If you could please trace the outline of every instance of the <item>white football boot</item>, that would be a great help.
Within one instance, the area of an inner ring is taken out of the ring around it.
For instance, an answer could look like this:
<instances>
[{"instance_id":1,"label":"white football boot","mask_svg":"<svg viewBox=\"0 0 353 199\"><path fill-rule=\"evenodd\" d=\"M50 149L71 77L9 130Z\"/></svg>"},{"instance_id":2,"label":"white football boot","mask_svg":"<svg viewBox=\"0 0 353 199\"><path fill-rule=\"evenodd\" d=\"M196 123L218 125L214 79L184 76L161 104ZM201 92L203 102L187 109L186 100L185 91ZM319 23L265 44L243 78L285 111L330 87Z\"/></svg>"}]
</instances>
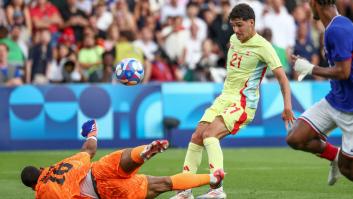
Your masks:
<instances>
[{"instance_id":1,"label":"white football boot","mask_svg":"<svg viewBox=\"0 0 353 199\"><path fill-rule=\"evenodd\" d=\"M192 193L192 190L190 189L182 191L178 191L176 195L169 199L194 199L194 197Z\"/></svg>"},{"instance_id":2,"label":"white football boot","mask_svg":"<svg viewBox=\"0 0 353 199\"><path fill-rule=\"evenodd\" d=\"M339 170L338 163L338 158L337 158L331 162L330 169L328 177L328 185L332 186L333 185L337 182L337 181L342 175Z\"/></svg>"},{"instance_id":3,"label":"white football boot","mask_svg":"<svg viewBox=\"0 0 353 199\"><path fill-rule=\"evenodd\" d=\"M226 194L223 190L222 184L223 180L223 179L225 175L224 171L221 169L217 169L213 174L214 178L215 176L217 180L215 183L211 183L210 185L211 187L209 191L205 194L197 197L197 199L226 199Z\"/></svg>"},{"instance_id":4,"label":"white football boot","mask_svg":"<svg viewBox=\"0 0 353 199\"><path fill-rule=\"evenodd\" d=\"M223 190L223 187L220 187L216 189L211 189L205 194L197 197L197 199L226 199L226 194Z\"/></svg>"}]
</instances>

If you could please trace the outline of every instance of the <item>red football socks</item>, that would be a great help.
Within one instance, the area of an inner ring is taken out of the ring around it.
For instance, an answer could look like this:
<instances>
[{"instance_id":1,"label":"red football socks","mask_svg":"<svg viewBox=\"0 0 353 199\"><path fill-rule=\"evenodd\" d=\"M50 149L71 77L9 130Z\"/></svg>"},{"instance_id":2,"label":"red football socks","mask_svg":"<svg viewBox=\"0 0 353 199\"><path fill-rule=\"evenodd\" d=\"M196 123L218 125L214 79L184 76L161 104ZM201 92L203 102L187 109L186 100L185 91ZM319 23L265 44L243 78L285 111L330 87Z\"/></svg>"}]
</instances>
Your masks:
<instances>
[{"instance_id":1,"label":"red football socks","mask_svg":"<svg viewBox=\"0 0 353 199\"><path fill-rule=\"evenodd\" d=\"M324 150L322 154L320 154L320 157L324 158L331 161L335 160L336 157L339 151L339 148L327 142L326 141L326 145Z\"/></svg>"}]
</instances>

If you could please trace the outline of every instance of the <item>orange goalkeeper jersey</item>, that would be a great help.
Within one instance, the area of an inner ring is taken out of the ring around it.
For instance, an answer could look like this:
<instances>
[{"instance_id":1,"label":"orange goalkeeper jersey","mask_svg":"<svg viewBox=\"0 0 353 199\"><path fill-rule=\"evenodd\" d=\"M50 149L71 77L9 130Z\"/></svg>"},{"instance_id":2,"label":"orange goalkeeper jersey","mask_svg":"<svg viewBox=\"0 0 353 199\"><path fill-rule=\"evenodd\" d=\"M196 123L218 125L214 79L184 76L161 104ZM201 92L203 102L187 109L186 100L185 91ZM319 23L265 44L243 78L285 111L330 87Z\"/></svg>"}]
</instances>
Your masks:
<instances>
[{"instance_id":1,"label":"orange goalkeeper jersey","mask_svg":"<svg viewBox=\"0 0 353 199\"><path fill-rule=\"evenodd\" d=\"M57 163L53 166L44 169L41 174L38 180L37 184L35 188L36 194L36 199L61 199L82 198L86 198L81 196L80 195L80 183L84 178L87 174L91 166L90 157L88 153L84 152L80 152L75 155L65 159Z\"/></svg>"},{"instance_id":2,"label":"orange goalkeeper jersey","mask_svg":"<svg viewBox=\"0 0 353 199\"><path fill-rule=\"evenodd\" d=\"M103 157L98 161L92 164L92 173L96 180L98 193L101 199L145 199L147 195L148 185L147 176L143 175L136 175L139 169L138 167L130 173L126 173L120 166L119 167L123 150L120 150L107 155Z\"/></svg>"}]
</instances>

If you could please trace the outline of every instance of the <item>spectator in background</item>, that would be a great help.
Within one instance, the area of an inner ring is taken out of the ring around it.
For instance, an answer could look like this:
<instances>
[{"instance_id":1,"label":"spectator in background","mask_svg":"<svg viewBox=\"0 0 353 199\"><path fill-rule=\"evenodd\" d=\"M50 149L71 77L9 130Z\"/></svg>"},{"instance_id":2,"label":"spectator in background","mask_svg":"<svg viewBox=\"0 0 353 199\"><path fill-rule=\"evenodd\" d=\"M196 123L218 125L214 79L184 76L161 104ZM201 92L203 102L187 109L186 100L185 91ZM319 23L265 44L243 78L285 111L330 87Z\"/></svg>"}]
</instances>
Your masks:
<instances>
[{"instance_id":1,"label":"spectator in background","mask_svg":"<svg viewBox=\"0 0 353 199\"><path fill-rule=\"evenodd\" d=\"M223 83L226 75L226 70L225 65L221 65L217 62L219 62L219 56L215 53L213 52L214 46L215 45L212 41L211 39L206 39L202 44L202 55L198 63L197 64L196 73L201 73L197 75L196 81L197 80L203 78L204 81L210 81Z\"/></svg>"},{"instance_id":2,"label":"spectator in background","mask_svg":"<svg viewBox=\"0 0 353 199\"><path fill-rule=\"evenodd\" d=\"M13 26L14 25L23 25L27 30L30 35L32 31L32 22L29 10L24 1L25 0L11 0L10 4L6 7L6 14L9 25Z\"/></svg>"},{"instance_id":3,"label":"spectator in background","mask_svg":"<svg viewBox=\"0 0 353 199\"><path fill-rule=\"evenodd\" d=\"M169 17L179 16L184 17L185 17L186 10L185 5L182 4L180 0L170 0L163 4L160 11L160 21L163 25L166 22Z\"/></svg>"},{"instance_id":4,"label":"spectator in background","mask_svg":"<svg viewBox=\"0 0 353 199\"><path fill-rule=\"evenodd\" d=\"M187 16L183 21L183 27L186 29L190 29L191 26L194 22L198 29L197 38L201 39L199 40L203 40L207 37L208 29L208 28L206 24L203 20L198 17L200 10L200 9L197 4L191 1L187 4Z\"/></svg>"},{"instance_id":5,"label":"spectator in background","mask_svg":"<svg viewBox=\"0 0 353 199\"><path fill-rule=\"evenodd\" d=\"M68 56L67 57L68 60L64 63L62 72L63 80L64 83L74 83L83 82L83 76L80 70L80 68L79 64L77 60L77 53L70 51Z\"/></svg>"},{"instance_id":6,"label":"spectator in background","mask_svg":"<svg viewBox=\"0 0 353 199\"><path fill-rule=\"evenodd\" d=\"M233 33L232 27L230 25L228 20L228 16L231 10L230 4L228 0L221 0L221 8L220 12L214 20L209 28L209 36L218 46L222 53L222 57L225 58L227 54L228 49L227 45L230 37Z\"/></svg>"},{"instance_id":7,"label":"spectator in background","mask_svg":"<svg viewBox=\"0 0 353 199\"><path fill-rule=\"evenodd\" d=\"M62 31L60 36L58 40L58 44L62 44L70 47L71 49L76 50L77 50L78 46L76 43L75 34L73 29L71 28L64 28L64 30Z\"/></svg>"},{"instance_id":8,"label":"spectator in background","mask_svg":"<svg viewBox=\"0 0 353 199\"><path fill-rule=\"evenodd\" d=\"M272 42L272 33L271 29L267 28L264 28L263 32L262 30L262 35L265 39L271 43L275 51L279 58L282 65L282 67L286 74L288 78L292 79L292 70L288 61L288 59L287 54L285 49L279 47ZM271 70L267 69L266 73L266 77L271 79L275 77L274 76Z\"/></svg>"},{"instance_id":9,"label":"spectator in background","mask_svg":"<svg viewBox=\"0 0 353 199\"><path fill-rule=\"evenodd\" d=\"M134 46L135 46L143 51L144 56L148 59L146 60L152 61L154 58L154 53L158 50L158 46L153 40L153 33L148 27L144 27L139 31L140 33L139 35L140 37L141 38L133 42Z\"/></svg>"},{"instance_id":10,"label":"spectator in background","mask_svg":"<svg viewBox=\"0 0 353 199\"><path fill-rule=\"evenodd\" d=\"M8 33L9 33L7 28L3 26L1 26L0 29L0 43L5 43L9 50L8 55L8 60L9 64L22 68L24 66L25 58L23 53L21 49L18 44L14 41L12 37L8 37Z\"/></svg>"},{"instance_id":11,"label":"spectator in background","mask_svg":"<svg viewBox=\"0 0 353 199\"><path fill-rule=\"evenodd\" d=\"M308 32L310 24L307 22L303 22L298 24L297 34L296 41L293 54L297 55L308 60L310 62L315 65L319 65L319 58L318 51L311 39L308 36ZM294 72L294 79L298 79L298 74ZM323 78L316 76L312 76L315 77L313 78L318 80Z\"/></svg>"},{"instance_id":12,"label":"spectator in background","mask_svg":"<svg viewBox=\"0 0 353 199\"><path fill-rule=\"evenodd\" d=\"M200 57L192 53L196 48L201 49L200 45L192 45L184 43L200 43L199 37L204 39L208 36L219 47L211 50L220 58L215 66L223 66L225 61L228 39L232 32L227 20L231 5L245 2L253 8L257 17L255 26L256 30L266 26L272 30L272 43L282 62L288 76L292 68L288 67L291 62L289 55L299 45L293 41L300 41L296 36L295 27L301 28L300 23L308 23L306 41L312 43L316 49L320 49L320 37L323 31L323 27L321 23L311 21L311 10L308 2L300 0L219 0L5 0L0 2L0 25L5 25L9 32L9 38L3 39L9 48L8 64L13 65L25 65L30 49L41 42L40 34L35 34L36 30L41 32L42 28L48 29L53 33L51 45L56 45L57 40L61 44L68 46L76 52L81 48L84 34L88 30L96 40L96 44L102 46L105 51L110 51L115 54L120 31L128 31L138 36L138 40L132 43L143 50L144 58L150 62L154 59L154 53L158 46L162 47L174 62L173 65L184 69L190 66L198 75L189 80L214 81L211 74L215 67L211 67L207 73L193 63ZM336 5L340 14L353 19L353 1L347 0L336 0ZM196 38L188 37L188 42L184 37L190 28L192 24L196 24L198 31ZM326 60L322 53L318 53L320 65L326 65ZM176 18L182 18L182 25L175 29ZM14 51L13 42L18 46ZM221 73L217 81L221 81ZM303 45L300 49L306 51ZM121 51L120 54L130 54ZM204 34L204 29L209 31ZM294 17L295 25L292 24ZM265 74L270 78L270 74Z\"/></svg>"},{"instance_id":13,"label":"spectator in background","mask_svg":"<svg viewBox=\"0 0 353 199\"><path fill-rule=\"evenodd\" d=\"M92 0L77 0L77 8L83 11L83 13L84 11L86 15L89 16L92 14L93 4L94 1Z\"/></svg>"},{"instance_id":14,"label":"spectator in background","mask_svg":"<svg viewBox=\"0 0 353 199\"><path fill-rule=\"evenodd\" d=\"M270 0L269 3L270 7L268 11L264 14L263 19L264 27L270 28L272 32L272 43L279 48L283 48L286 52L288 59L292 53L293 48L295 44L296 33L296 29L294 19L288 12L284 4L284 0Z\"/></svg>"},{"instance_id":15,"label":"spectator in background","mask_svg":"<svg viewBox=\"0 0 353 199\"><path fill-rule=\"evenodd\" d=\"M304 4L298 4L300 5L296 6L293 12L293 17L296 23L296 24L311 20L311 14L309 9L308 11L308 7L307 5L303 3Z\"/></svg>"},{"instance_id":16,"label":"spectator in background","mask_svg":"<svg viewBox=\"0 0 353 199\"><path fill-rule=\"evenodd\" d=\"M124 31L132 31L134 34L136 30L136 23L132 14L129 10L128 4L127 4L126 0L118 0L120 1L116 1L115 7L113 7L113 12L112 10L114 17L114 21L118 24L119 30Z\"/></svg>"},{"instance_id":17,"label":"spectator in background","mask_svg":"<svg viewBox=\"0 0 353 199\"><path fill-rule=\"evenodd\" d=\"M206 24L208 28L210 27L214 20L216 16L216 12L215 14L214 10L207 8L201 11L201 16L204 21ZM209 34L209 28L208 30L207 34Z\"/></svg>"},{"instance_id":18,"label":"spectator in background","mask_svg":"<svg viewBox=\"0 0 353 199\"><path fill-rule=\"evenodd\" d=\"M184 29L182 25L183 19L181 16L175 16L173 17L169 17L171 20L171 25L166 27L162 30L161 34L164 39L164 41L162 45L167 54L171 61L181 66L185 64L185 58L187 45L188 31Z\"/></svg>"},{"instance_id":19,"label":"spectator in background","mask_svg":"<svg viewBox=\"0 0 353 199\"><path fill-rule=\"evenodd\" d=\"M21 73L18 67L12 66L9 65L7 61L8 53L8 48L5 43L0 43L0 85L6 84L4 85L9 86L17 86L22 84Z\"/></svg>"},{"instance_id":20,"label":"spectator in background","mask_svg":"<svg viewBox=\"0 0 353 199\"><path fill-rule=\"evenodd\" d=\"M189 28L188 35L186 40L185 53L186 51L185 60L185 64L190 71L193 71L196 67L197 61L198 63L202 55L202 43L204 39L205 38L201 38L199 32L200 30L198 25L193 21Z\"/></svg>"},{"instance_id":21,"label":"spectator in background","mask_svg":"<svg viewBox=\"0 0 353 199\"><path fill-rule=\"evenodd\" d=\"M161 49L159 49L155 52L154 56L155 58L153 62L152 61L151 74L150 81L165 82L175 81L179 81L183 78L180 71L177 66L169 61L168 57L165 52Z\"/></svg>"},{"instance_id":22,"label":"spectator in background","mask_svg":"<svg viewBox=\"0 0 353 199\"><path fill-rule=\"evenodd\" d=\"M66 5L66 0L50 0L50 1L59 11L63 9ZM32 3L33 5L33 0L25 0L26 4L30 6L31 6Z\"/></svg>"},{"instance_id":23,"label":"spectator in background","mask_svg":"<svg viewBox=\"0 0 353 199\"><path fill-rule=\"evenodd\" d=\"M7 26L8 24L6 17L6 15L5 11L3 7L3 5L1 5L2 1L0 1L0 26Z\"/></svg>"},{"instance_id":24,"label":"spectator in background","mask_svg":"<svg viewBox=\"0 0 353 199\"><path fill-rule=\"evenodd\" d=\"M56 45L56 43L58 39L60 34L59 32L59 28L63 25L63 21L61 17L60 13L56 7L52 4L46 0L35 0L36 3L35 6L30 9L30 15L32 19L34 31L38 31L43 29L47 29L50 31L51 35L51 45Z\"/></svg>"},{"instance_id":25,"label":"spectator in background","mask_svg":"<svg viewBox=\"0 0 353 199\"><path fill-rule=\"evenodd\" d=\"M153 33L155 33L156 36L154 37L158 37L157 35L161 34L160 33L161 28L162 30L161 25L158 20L158 16L152 15L148 15L150 16L147 16L145 20L145 24L144 27L148 27Z\"/></svg>"},{"instance_id":26,"label":"spectator in background","mask_svg":"<svg viewBox=\"0 0 353 199\"><path fill-rule=\"evenodd\" d=\"M67 45L63 44L58 44L58 46L53 50L54 54L52 62L50 65L49 71L48 74L48 78L51 83L59 83L63 82L63 72L64 64L69 60L68 57L70 53L70 49Z\"/></svg>"},{"instance_id":27,"label":"spectator in background","mask_svg":"<svg viewBox=\"0 0 353 199\"><path fill-rule=\"evenodd\" d=\"M286 4L284 4L289 13L292 14L297 5L297 2L300 2L297 0L285 0L284 3Z\"/></svg>"},{"instance_id":28,"label":"spectator in background","mask_svg":"<svg viewBox=\"0 0 353 199\"><path fill-rule=\"evenodd\" d=\"M149 0L138 0L136 3L134 11L134 16L138 29L140 29L145 26L146 22L148 16L152 15L152 12L151 12Z\"/></svg>"},{"instance_id":29,"label":"spectator in background","mask_svg":"<svg viewBox=\"0 0 353 199\"><path fill-rule=\"evenodd\" d=\"M161 7L164 5L166 0L148 0L149 2L151 12L156 12L160 11Z\"/></svg>"},{"instance_id":30,"label":"spectator in background","mask_svg":"<svg viewBox=\"0 0 353 199\"><path fill-rule=\"evenodd\" d=\"M83 45L81 49L79 50L78 55L78 60L81 72L82 72L84 79L84 81L88 81L91 75L92 74L101 67L102 59L102 55L104 51L104 49L100 46L95 43L95 41L94 34L90 33L86 33L84 37Z\"/></svg>"},{"instance_id":31,"label":"spectator in background","mask_svg":"<svg viewBox=\"0 0 353 199\"><path fill-rule=\"evenodd\" d=\"M11 29L10 36L11 40L15 42L19 47L21 50L23 57L24 55L24 59L22 65L23 67L24 65L25 59L29 58L28 57L29 45L30 44L29 40L28 35L22 35L25 34L22 30L23 30L23 26L19 25L13 25Z\"/></svg>"},{"instance_id":32,"label":"spectator in background","mask_svg":"<svg viewBox=\"0 0 353 199\"><path fill-rule=\"evenodd\" d=\"M113 16L111 12L107 10L107 7L104 0L99 0L97 4L95 5L94 12L96 19L97 24L96 25L99 31L98 35L103 38L106 38L106 34L108 29L111 25L113 22Z\"/></svg>"},{"instance_id":33,"label":"spectator in background","mask_svg":"<svg viewBox=\"0 0 353 199\"><path fill-rule=\"evenodd\" d=\"M51 36L50 32L47 28L42 30L37 30L36 34L39 39L39 43L32 46L29 52L29 56L26 64L25 75L26 73L25 79L27 84L28 83L43 84L48 83L48 71L53 58L53 53L52 48L50 44Z\"/></svg>"},{"instance_id":34,"label":"spectator in background","mask_svg":"<svg viewBox=\"0 0 353 199\"><path fill-rule=\"evenodd\" d=\"M142 62L144 61L144 56L143 52L141 48L135 46L133 43L135 39L135 36L133 32L129 31L121 31L119 37L119 39L115 47L115 62L117 63L126 58L134 58Z\"/></svg>"},{"instance_id":35,"label":"spectator in background","mask_svg":"<svg viewBox=\"0 0 353 199\"><path fill-rule=\"evenodd\" d=\"M336 0L336 6L338 10L338 12L342 15L343 15L347 17L352 21L353 21L353 1L351 0Z\"/></svg>"},{"instance_id":36,"label":"spectator in background","mask_svg":"<svg viewBox=\"0 0 353 199\"><path fill-rule=\"evenodd\" d=\"M107 36L105 40L104 39L104 44L103 44L105 51L110 51L108 52L114 51L114 49L118 41L120 33L119 30L118 25L116 23L112 23L108 29L107 32Z\"/></svg>"},{"instance_id":37,"label":"spectator in background","mask_svg":"<svg viewBox=\"0 0 353 199\"><path fill-rule=\"evenodd\" d=\"M33 25L33 23L27 3L22 0L11 0L11 4L9 4L6 8L6 12L9 23L10 24L8 24L10 28L14 26L19 26L21 30L21 40L23 40L27 43L29 44L29 41L32 35Z\"/></svg>"},{"instance_id":38,"label":"spectator in background","mask_svg":"<svg viewBox=\"0 0 353 199\"><path fill-rule=\"evenodd\" d=\"M77 6L77 0L66 0L66 6L61 10L61 14L64 20L63 29L64 27L64 32L68 33L70 30L67 29L72 29L74 32L75 39L73 40L76 41L80 45L83 39L83 33L84 27L88 26L88 15L86 15L84 11L80 10Z\"/></svg>"},{"instance_id":39,"label":"spectator in background","mask_svg":"<svg viewBox=\"0 0 353 199\"><path fill-rule=\"evenodd\" d=\"M319 39L320 35L324 30L323 26L321 22L312 20L312 16L310 6L308 2L304 2L297 5L293 12L293 16L295 20L295 22L297 26L298 27L300 23L308 23L307 39L311 40L316 48L319 48Z\"/></svg>"},{"instance_id":40,"label":"spectator in background","mask_svg":"<svg viewBox=\"0 0 353 199\"><path fill-rule=\"evenodd\" d=\"M102 67L101 67L93 73L90 77L89 82L104 82L108 83L113 81L114 69L115 69L114 62L115 61L114 54L111 52L104 52L102 55Z\"/></svg>"}]
</instances>

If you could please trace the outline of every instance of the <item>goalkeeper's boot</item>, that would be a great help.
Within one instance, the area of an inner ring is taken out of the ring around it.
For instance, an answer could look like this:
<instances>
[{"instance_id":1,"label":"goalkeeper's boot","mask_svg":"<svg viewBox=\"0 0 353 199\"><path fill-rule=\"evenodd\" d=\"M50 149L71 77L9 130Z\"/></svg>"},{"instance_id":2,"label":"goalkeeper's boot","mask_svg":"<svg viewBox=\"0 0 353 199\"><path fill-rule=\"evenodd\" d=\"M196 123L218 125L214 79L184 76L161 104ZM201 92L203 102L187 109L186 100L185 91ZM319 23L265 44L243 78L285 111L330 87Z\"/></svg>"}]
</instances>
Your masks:
<instances>
[{"instance_id":1,"label":"goalkeeper's boot","mask_svg":"<svg viewBox=\"0 0 353 199\"><path fill-rule=\"evenodd\" d=\"M332 186L333 185L334 185L341 176L341 174L339 170L338 164L338 160L336 159L331 162L330 169L328 177L328 185Z\"/></svg>"},{"instance_id":2,"label":"goalkeeper's boot","mask_svg":"<svg viewBox=\"0 0 353 199\"><path fill-rule=\"evenodd\" d=\"M193 197L192 190L190 189L186 189L188 190L178 191L176 195L169 199L194 199L194 195Z\"/></svg>"},{"instance_id":3,"label":"goalkeeper's boot","mask_svg":"<svg viewBox=\"0 0 353 199\"><path fill-rule=\"evenodd\" d=\"M144 160L144 161L148 160L154 156L155 154L160 153L167 149L169 146L169 144L168 140L158 140L154 141L145 147L145 149L141 152L141 156Z\"/></svg>"}]
</instances>

